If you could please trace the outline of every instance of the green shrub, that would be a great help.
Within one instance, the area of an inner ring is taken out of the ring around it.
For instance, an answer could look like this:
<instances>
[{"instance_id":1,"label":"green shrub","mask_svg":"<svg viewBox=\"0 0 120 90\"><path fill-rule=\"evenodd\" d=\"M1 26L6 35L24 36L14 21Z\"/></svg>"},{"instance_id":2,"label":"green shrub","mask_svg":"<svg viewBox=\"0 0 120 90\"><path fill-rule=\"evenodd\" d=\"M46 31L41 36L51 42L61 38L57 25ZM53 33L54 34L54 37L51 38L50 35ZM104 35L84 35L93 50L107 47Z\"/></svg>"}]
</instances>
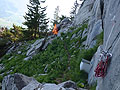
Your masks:
<instances>
[{"instance_id":1,"label":"green shrub","mask_svg":"<svg viewBox=\"0 0 120 90\"><path fill-rule=\"evenodd\" d=\"M103 44L104 32L101 32L97 37L97 44L98 46Z\"/></svg>"},{"instance_id":2,"label":"green shrub","mask_svg":"<svg viewBox=\"0 0 120 90\"><path fill-rule=\"evenodd\" d=\"M7 45L5 44L7 44L9 40L5 39L0 39L0 47L3 47Z\"/></svg>"},{"instance_id":3,"label":"green shrub","mask_svg":"<svg viewBox=\"0 0 120 90\"><path fill-rule=\"evenodd\" d=\"M76 29L76 27L71 27L68 29L72 30Z\"/></svg>"},{"instance_id":4,"label":"green shrub","mask_svg":"<svg viewBox=\"0 0 120 90\"><path fill-rule=\"evenodd\" d=\"M3 78L4 77L0 75L0 83L2 83Z\"/></svg>"},{"instance_id":5,"label":"green shrub","mask_svg":"<svg viewBox=\"0 0 120 90\"><path fill-rule=\"evenodd\" d=\"M97 50L97 48L99 47L95 46L94 47L83 51L84 55L83 54L83 58L90 61Z\"/></svg>"},{"instance_id":6,"label":"green shrub","mask_svg":"<svg viewBox=\"0 0 120 90\"><path fill-rule=\"evenodd\" d=\"M94 85L89 87L89 90L96 90L96 88L97 84Z\"/></svg>"}]
</instances>

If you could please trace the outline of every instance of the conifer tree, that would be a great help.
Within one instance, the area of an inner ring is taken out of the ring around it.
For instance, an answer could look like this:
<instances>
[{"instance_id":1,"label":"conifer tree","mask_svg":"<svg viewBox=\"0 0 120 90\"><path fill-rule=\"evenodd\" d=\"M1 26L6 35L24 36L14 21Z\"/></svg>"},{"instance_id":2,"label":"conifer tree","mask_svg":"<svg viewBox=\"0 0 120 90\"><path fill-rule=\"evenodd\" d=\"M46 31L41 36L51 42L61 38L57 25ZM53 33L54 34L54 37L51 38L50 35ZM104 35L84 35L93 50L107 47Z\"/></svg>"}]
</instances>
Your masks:
<instances>
[{"instance_id":1,"label":"conifer tree","mask_svg":"<svg viewBox=\"0 0 120 90\"><path fill-rule=\"evenodd\" d=\"M50 22L54 24L52 25L58 24L60 19L59 14L60 10L58 5L55 9L54 13L54 17L52 21Z\"/></svg>"},{"instance_id":2,"label":"conifer tree","mask_svg":"<svg viewBox=\"0 0 120 90\"><path fill-rule=\"evenodd\" d=\"M42 8L41 5L41 3L44 3L45 1L34 0L30 0L30 5L27 5L28 11L24 17L26 21L24 23L22 23L28 27L28 29L32 32L32 36L34 33L34 38L36 38L36 35L39 34L40 36L39 32L40 33L39 31L41 30L39 30L41 26L42 26L44 22L46 22L45 25L46 23L46 27L48 22L46 21L49 19L46 19L46 14L45 13L46 7ZM45 29L47 28L42 28Z\"/></svg>"},{"instance_id":3,"label":"conifer tree","mask_svg":"<svg viewBox=\"0 0 120 90\"><path fill-rule=\"evenodd\" d=\"M41 10L40 15L41 13L40 19L39 32L39 36L40 38L40 34L43 33L47 33L48 29L48 24L49 22L47 17L46 19L47 15L46 17L47 14L45 12L47 7L43 7L45 8L41 8Z\"/></svg>"}]
</instances>

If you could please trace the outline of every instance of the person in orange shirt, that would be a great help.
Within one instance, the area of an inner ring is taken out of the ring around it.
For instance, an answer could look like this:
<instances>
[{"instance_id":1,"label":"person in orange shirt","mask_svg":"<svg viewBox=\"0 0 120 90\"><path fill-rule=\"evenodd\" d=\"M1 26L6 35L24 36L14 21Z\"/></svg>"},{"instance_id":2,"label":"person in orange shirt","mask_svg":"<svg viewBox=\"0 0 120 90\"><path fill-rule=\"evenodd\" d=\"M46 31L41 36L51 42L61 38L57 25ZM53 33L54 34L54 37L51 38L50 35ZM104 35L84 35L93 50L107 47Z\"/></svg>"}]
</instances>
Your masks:
<instances>
[{"instance_id":1,"label":"person in orange shirt","mask_svg":"<svg viewBox=\"0 0 120 90\"><path fill-rule=\"evenodd\" d=\"M58 34L58 29L56 24L55 23L54 29L52 31L53 34L56 35Z\"/></svg>"}]
</instances>

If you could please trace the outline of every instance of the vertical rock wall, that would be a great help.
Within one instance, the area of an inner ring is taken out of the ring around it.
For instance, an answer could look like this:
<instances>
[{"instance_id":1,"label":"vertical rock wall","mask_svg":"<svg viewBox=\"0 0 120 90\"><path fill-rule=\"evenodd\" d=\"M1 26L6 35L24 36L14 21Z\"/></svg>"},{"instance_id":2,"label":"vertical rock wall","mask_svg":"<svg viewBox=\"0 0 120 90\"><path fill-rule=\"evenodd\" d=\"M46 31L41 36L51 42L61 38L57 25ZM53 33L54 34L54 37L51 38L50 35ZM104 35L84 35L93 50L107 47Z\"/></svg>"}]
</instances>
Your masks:
<instances>
[{"instance_id":1,"label":"vertical rock wall","mask_svg":"<svg viewBox=\"0 0 120 90\"><path fill-rule=\"evenodd\" d=\"M103 1L99 0L95 0L97 1L93 0L85 0L82 5L78 12L78 13L75 18L74 23L76 25L82 24L82 23L86 22L88 23L87 38L86 42L85 46L86 44L86 49L89 48L93 48L94 45L96 45L96 36L100 34L103 30L102 21L102 12L103 12L101 8L102 8L101 2Z\"/></svg>"},{"instance_id":2,"label":"vertical rock wall","mask_svg":"<svg viewBox=\"0 0 120 90\"><path fill-rule=\"evenodd\" d=\"M98 55L100 54L99 49L92 59L91 64L92 67L91 68L88 79L90 85L91 84L96 80L98 85L97 86L97 90L120 90L120 0L85 0L76 17L75 20L76 21L75 24L78 24L83 22L86 20L88 20L88 31L87 29L88 35L86 43L87 48L92 48L95 44L95 38L100 32L104 31L104 37L103 50L110 52L113 56L107 71L107 75L103 78L98 78L96 79L94 76L94 72L93 72L98 62Z\"/></svg>"},{"instance_id":3,"label":"vertical rock wall","mask_svg":"<svg viewBox=\"0 0 120 90\"><path fill-rule=\"evenodd\" d=\"M104 16L105 14L104 23L104 48L107 52L108 51L113 54L113 55L110 65L109 65L107 74L105 78L99 78L98 83L98 85L97 90L120 90L120 0L104 0Z\"/></svg>"}]
</instances>

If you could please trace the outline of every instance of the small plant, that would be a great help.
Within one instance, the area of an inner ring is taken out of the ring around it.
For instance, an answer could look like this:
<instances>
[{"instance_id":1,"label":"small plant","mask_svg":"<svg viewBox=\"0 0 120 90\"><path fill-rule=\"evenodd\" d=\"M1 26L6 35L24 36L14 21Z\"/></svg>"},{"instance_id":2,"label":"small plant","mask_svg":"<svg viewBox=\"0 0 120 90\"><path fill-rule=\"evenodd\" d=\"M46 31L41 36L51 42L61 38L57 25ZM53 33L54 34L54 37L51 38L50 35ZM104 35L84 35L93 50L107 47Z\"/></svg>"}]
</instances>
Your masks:
<instances>
[{"instance_id":1,"label":"small plant","mask_svg":"<svg viewBox=\"0 0 120 90\"><path fill-rule=\"evenodd\" d=\"M96 90L96 88L97 84L91 86L90 85L89 90Z\"/></svg>"},{"instance_id":2,"label":"small plant","mask_svg":"<svg viewBox=\"0 0 120 90\"><path fill-rule=\"evenodd\" d=\"M99 47L95 46L94 47L83 51L84 55L83 54L83 58L90 61L97 50L97 48Z\"/></svg>"},{"instance_id":3,"label":"small plant","mask_svg":"<svg viewBox=\"0 0 120 90\"><path fill-rule=\"evenodd\" d=\"M73 30L77 27L71 27L68 29Z\"/></svg>"},{"instance_id":4,"label":"small plant","mask_svg":"<svg viewBox=\"0 0 120 90\"><path fill-rule=\"evenodd\" d=\"M105 32L101 32L97 37L97 44L98 46L103 44L103 39L104 35L103 37L104 33Z\"/></svg>"},{"instance_id":5,"label":"small plant","mask_svg":"<svg viewBox=\"0 0 120 90\"><path fill-rule=\"evenodd\" d=\"M0 75L0 82L2 83L3 78L4 77Z\"/></svg>"}]
</instances>

